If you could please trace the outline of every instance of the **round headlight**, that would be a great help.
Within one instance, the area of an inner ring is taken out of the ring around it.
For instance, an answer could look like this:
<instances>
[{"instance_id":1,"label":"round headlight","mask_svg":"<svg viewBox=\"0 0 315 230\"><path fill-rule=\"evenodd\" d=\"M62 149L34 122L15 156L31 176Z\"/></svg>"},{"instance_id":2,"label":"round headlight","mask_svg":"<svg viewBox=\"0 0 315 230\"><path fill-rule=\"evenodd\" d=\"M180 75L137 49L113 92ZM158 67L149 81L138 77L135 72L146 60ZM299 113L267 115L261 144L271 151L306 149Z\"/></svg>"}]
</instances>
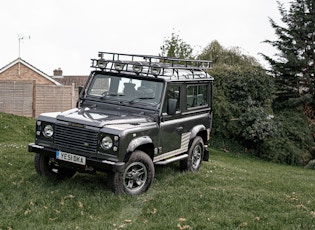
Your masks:
<instances>
[{"instance_id":1,"label":"round headlight","mask_svg":"<svg viewBox=\"0 0 315 230\"><path fill-rule=\"evenodd\" d=\"M49 138L53 136L54 132L52 125L46 125L44 128L43 132L44 136Z\"/></svg>"},{"instance_id":2,"label":"round headlight","mask_svg":"<svg viewBox=\"0 0 315 230\"><path fill-rule=\"evenodd\" d=\"M105 150L106 150L110 149L113 145L113 141L109 136L105 136L102 140L101 143L101 147Z\"/></svg>"}]
</instances>

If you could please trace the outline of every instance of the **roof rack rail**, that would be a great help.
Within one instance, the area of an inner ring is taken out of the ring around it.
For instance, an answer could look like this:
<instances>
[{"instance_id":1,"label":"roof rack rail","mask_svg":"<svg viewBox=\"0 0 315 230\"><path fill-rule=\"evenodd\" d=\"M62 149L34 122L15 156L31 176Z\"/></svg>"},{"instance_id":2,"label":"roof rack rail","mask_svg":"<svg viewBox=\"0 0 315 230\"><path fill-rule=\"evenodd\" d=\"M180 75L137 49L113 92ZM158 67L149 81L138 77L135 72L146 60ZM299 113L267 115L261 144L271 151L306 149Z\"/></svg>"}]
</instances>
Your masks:
<instances>
[{"instance_id":1,"label":"roof rack rail","mask_svg":"<svg viewBox=\"0 0 315 230\"><path fill-rule=\"evenodd\" d=\"M152 76L157 77L157 76L174 77L181 78L181 71L186 71L186 74L182 74L187 79L187 70L194 79L195 77L202 78L208 78L206 71L211 69L211 61L202 60L186 59L163 57L159 56L147 55L130 54L107 52L99 52L98 59L91 59L92 63L91 67L105 71L126 72L130 72L134 73L138 75L140 74L148 76Z\"/></svg>"}]
</instances>

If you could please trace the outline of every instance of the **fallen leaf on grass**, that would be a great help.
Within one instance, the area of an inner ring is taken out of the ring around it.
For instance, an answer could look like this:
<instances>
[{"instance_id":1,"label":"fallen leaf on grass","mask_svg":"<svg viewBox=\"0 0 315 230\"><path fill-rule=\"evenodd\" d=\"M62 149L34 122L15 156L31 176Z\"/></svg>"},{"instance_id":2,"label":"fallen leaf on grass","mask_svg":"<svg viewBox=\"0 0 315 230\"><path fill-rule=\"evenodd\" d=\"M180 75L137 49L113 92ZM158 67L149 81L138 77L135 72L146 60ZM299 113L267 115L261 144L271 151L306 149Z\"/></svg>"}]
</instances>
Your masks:
<instances>
[{"instance_id":1,"label":"fallen leaf on grass","mask_svg":"<svg viewBox=\"0 0 315 230\"><path fill-rule=\"evenodd\" d=\"M260 221L261 218L258 216L253 219L256 221Z\"/></svg>"},{"instance_id":2,"label":"fallen leaf on grass","mask_svg":"<svg viewBox=\"0 0 315 230\"><path fill-rule=\"evenodd\" d=\"M24 215L28 215L31 211L32 210L27 209L24 213Z\"/></svg>"},{"instance_id":3,"label":"fallen leaf on grass","mask_svg":"<svg viewBox=\"0 0 315 230\"><path fill-rule=\"evenodd\" d=\"M246 222L241 223L238 227L240 228L247 227L248 223Z\"/></svg>"},{"instance_id":4,"label":"fallen leaf on grass","mask_svg":"<svg viewBox=\"0 0 315 230\"><path fill-rule=\"evenodd\" d=\"M129 219L127 219L123 221L126 223L131 223L133 221Z\"/></svg>"},{"instance_id":5,"label":"fallen leaf on grass","mask_svg":"<svg viewBox=\"0 0 315 230\"><path fill-rule=\"evenodd\" d=\"M300 204L295 207L300 208L306 210L307 210L307 207L302 204Z\"/></svg>"},{"instance_id":6,"label":"fallen leaf on grass","mask_svg":"<svg viewBox=\"0 0 315 230\"><path fill-rule=\"evenodd\" d=\"M188 220L185 218L179 218L178 220L181 222Z\"/></svg>"},{"instance_id":7,"label":"fallen leaf on grass","mask_svg":"<svg viewBox=\"0 0 315 230\"><path fill-rule=\"evenodd\" d=\"M191 227L189 225L185 225L181 226L180 224L177 224L177 227L181 230L189 229Z\"/></svg>"},{"instance_id":8,"label":"fallen leaf on grass","mask_svg":"<svg viewBox=\"0 0 315 230\"><path fill-rule=\"evenodd\" d=\"M157 210L155 207L151 212L151 214L156 214Z\"/></svg>"},{"instance_id":9,"label":"fallen leaf on grass","mask_svg":"<svg viewBox=\"0 0 315 230\"><path fill-rule=\"evenodd\" d=\"M74 197L74 196L70 194L71 195L66 196L63 198L64 200L69 199L73 199Z\"/></svg>"},{"instance_id":10,"label":"fallen leaf on grass","mask_svg":"<svg viewBox=\"0 0 315 230\"><path fill-rule=\"evenodd\" d=\"M83 203L79 201L78 203L78 207L81 208L83 208Z\"/></svg>"},{"instance_id":11,"label":"fallen leaf on grass","mask_svg":"<svg viewBox=\"0 0 315 230\"><path fill-rule=\"evenodd\" d=\"M62 205L64 205L64 201L68 199L73 199L74 197L74 196L70 194L71 195L68 195L62 198L62 199L60 203Z\"/></svg>"},{"instance_id":12,"label":"fallen leaf on grass","mask_svg":"<svg viewBox=\"0 0 315 230\"><path fill-rule=\"evenodd\" d=\"M315 217L315 212L313 211L309 214L311 214L314 219Z\"/></svg>"}]
</instances>

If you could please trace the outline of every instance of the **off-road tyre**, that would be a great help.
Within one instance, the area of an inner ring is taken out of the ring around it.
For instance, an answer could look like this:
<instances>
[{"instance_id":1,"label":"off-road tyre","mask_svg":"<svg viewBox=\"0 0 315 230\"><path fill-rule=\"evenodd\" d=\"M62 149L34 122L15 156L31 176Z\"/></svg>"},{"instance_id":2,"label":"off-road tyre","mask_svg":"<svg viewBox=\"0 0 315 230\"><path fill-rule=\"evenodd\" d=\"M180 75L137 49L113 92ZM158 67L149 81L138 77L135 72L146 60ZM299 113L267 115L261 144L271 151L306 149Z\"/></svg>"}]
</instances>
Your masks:
<instances>
[{"instance_id":1,"label":"off-road tyre","mask_svg":"<svg viewBox=\"0 0 315 230\"><path fill-rule=\"evenodd\" d=\"M54 160L56 159L45 155L36 153L34 158L34 162L35 168L38 174L48 178L52 178L56 179L61 180L73 177L76 172L76 170L69 168L59 166L57 162Z\"/></svg>"},{"instance_id":2,"label":"off-road tyre","mask_svg":"<svg viewBox=\"0 0 315 230\"><path fill-rule=\"evenodd\" d=\"M112 190L116 194L125 194L136 195L141 194L147 191L151 185L154 179L155 171L154 165L151 158L143 151L136 150L136 151L132 153L129 159L126 163L122 172L117 172L108 174L108 178L107 179L108 185Z\"/></svg>"},{"instance_id":3,"label":"off-road tyre","mask_svg":"<svg viewBox=\"0 0 315 230\"><path fill-rule=\"evenodd\" d=\"M196 136L192 142L192 143L188 151L188 158L180 161L180 166L181 170L186 171L190 171L195 172L193 171L198 171L201 165L203 159L204 151L204 144L203 140L200 136Z\"/></svg>"}]
</instances>

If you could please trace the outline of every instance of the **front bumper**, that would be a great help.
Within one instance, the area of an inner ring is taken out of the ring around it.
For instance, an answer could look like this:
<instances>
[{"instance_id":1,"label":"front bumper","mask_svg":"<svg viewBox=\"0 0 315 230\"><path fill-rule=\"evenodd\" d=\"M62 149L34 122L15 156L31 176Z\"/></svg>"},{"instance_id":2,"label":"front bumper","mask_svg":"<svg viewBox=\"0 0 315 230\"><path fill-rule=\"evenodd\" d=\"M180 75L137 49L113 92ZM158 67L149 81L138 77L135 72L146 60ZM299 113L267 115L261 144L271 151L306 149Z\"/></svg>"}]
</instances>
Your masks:
<instances>
[{"instance_id":1,"label":"front bumper","mask_svg":"<svg viewBox=\"0 0 315 230\"><path fill-rule=\"evenodd\" d=\"M116 162L103 159L87 157L85 155L86 159L86 165L84 166L59 160L56 160L62 164L75 168L80 171L88 171L92 168L99 171L110 172L123 172L124 168L125 162ZM56 158L56 149L35 144L36 143L30 143L28 146L28 151L31 152L42 154L49 156L53 158Z\"/></svg>"}]
</instances>

